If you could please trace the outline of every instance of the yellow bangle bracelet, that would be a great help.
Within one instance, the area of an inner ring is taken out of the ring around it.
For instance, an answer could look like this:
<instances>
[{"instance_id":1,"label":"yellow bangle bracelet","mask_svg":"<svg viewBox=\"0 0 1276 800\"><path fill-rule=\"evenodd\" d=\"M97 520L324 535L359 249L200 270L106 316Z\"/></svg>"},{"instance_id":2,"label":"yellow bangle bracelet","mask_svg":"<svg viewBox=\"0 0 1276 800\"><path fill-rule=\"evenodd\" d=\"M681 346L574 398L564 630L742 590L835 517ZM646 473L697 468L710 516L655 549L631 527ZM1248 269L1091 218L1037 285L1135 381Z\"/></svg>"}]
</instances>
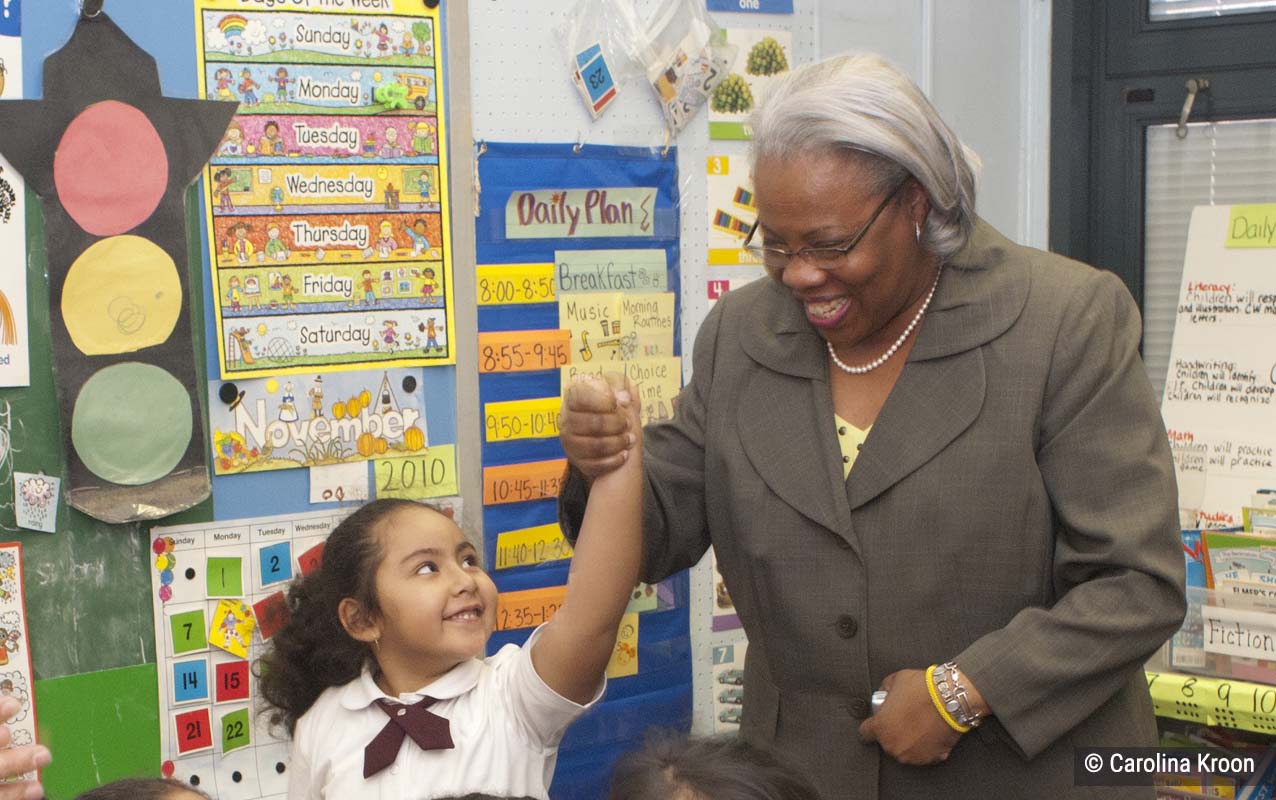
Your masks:
<instances>
[{"instance_id":1,"label":"yellow bangle bracelet","mask_svg":"<svg viewBox=\"0 0 1276 800\"><path fill-rule=\"evenodd\" d=\"M964 726L958 723L944 707L939 695L933 679L934 672L938 665L932 665L925 670L925 680L930 697L935 708L944 720L953 730L963 734L972 729L968 726Z\"/></svg>"}]
</instances>

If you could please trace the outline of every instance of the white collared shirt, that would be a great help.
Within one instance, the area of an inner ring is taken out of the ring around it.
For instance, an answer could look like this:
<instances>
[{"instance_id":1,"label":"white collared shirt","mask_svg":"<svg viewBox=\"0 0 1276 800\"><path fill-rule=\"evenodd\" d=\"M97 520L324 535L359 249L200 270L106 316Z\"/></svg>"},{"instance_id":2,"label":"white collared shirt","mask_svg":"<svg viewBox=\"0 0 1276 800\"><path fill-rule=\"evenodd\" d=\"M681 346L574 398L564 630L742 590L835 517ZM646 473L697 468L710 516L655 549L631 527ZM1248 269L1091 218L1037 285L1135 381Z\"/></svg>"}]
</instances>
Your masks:
<instances>
[{"instance_id":1,"label":"white collared shirt","mask_svg":"<svg viewBox=\"0 0 1276 800\"><path fill-rule=\"evenodd\" d=\"M390 720L374 701L388 697L376 684L368 667L352 682L326 690L297 723L291 753L288 800L375 798L390 800L460 796L474 791L501 796L547 798L560 740L568 725L600 700L606 688L605 678L590 704L582 706L555 693L537 674L531 660L531 646L540 629L523 646L507 645L489 659L465 661L429 685L391 700L412 704L427 695L438 699L428 710L449 720L454 749L423 751L406 736L394 764L365 780L363 776L364 749Z\"/></svg>"}]
</instances>

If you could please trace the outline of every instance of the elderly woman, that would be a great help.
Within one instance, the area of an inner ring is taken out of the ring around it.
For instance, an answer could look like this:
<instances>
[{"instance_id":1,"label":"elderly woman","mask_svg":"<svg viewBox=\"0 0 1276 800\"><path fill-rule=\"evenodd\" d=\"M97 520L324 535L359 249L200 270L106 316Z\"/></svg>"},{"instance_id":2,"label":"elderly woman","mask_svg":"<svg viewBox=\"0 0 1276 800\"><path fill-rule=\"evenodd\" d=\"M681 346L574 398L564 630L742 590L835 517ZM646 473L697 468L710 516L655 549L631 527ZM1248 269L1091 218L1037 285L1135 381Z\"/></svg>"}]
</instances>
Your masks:
<instances>
[{"instance_id":1,"label":"elderly woman","mask_svg":"<svg viewBox=\"0 0 1276 800\"><path fill-rule=\"evenodd\" d=\"M698 331L691 379L671 420L646 429L645 578L653 581L696 563L712 543L749 640L742 736L803 766L828 798L1052 798L1090 796L1073 785L1074 747L1155 745L1154 723L1142 663L1179 625L1185 611L1175 483L1165 431L1138 352L1141 317L1122 283L1109 273L1010 242L974 214L974 159L911 81L876 57L857 55L810 65L779 81L751 122L758 222L748 241L772 276L722 297ZM561 439L572 467L559 504L565 531L578 527L588 482L624 459L628 438L614 395L573 386L564 403ZM1107 790L1103 797L1151 797L1150 789ZM880 711L870 717L870 699L878 688L888 690Z\"/></svg>"}]
</instances>

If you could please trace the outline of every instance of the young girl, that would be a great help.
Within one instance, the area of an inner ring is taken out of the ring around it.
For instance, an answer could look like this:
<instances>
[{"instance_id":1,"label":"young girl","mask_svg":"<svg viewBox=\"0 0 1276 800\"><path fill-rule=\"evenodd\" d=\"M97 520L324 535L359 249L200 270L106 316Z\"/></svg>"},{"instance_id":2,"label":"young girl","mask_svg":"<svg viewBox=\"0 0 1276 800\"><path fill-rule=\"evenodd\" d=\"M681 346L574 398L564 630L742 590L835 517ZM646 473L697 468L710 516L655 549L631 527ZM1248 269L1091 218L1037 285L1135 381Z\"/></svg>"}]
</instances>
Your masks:
<instances>
[{"instance_id":1,"label":"young girl","mask_svg":"<svg viewBox=\"0 0 1276 800\"><path fill-rule=\"evenodd\" d=\"M567 726L603 695L605 670L640 563L641 437L636 390L629 383L618 393L628 418L626 464L594 482L571 566L564 603L550 621L537 628L523 647L507 645L491 658L481 658L496 621L497 589L479 563L478 553L448 516L408 500L378 500L363 506L335 529L326 543L321 568L296 583L289 592L290 623L272 638L273 650L264 658L261 693L275 709L270 721L283 724L293 735L288 797L292 800L315 798L435 798L479 792L500 796L547 798L559 742ZM582 380L567 392L599 390Z\"/></svg>"}]
</instances>

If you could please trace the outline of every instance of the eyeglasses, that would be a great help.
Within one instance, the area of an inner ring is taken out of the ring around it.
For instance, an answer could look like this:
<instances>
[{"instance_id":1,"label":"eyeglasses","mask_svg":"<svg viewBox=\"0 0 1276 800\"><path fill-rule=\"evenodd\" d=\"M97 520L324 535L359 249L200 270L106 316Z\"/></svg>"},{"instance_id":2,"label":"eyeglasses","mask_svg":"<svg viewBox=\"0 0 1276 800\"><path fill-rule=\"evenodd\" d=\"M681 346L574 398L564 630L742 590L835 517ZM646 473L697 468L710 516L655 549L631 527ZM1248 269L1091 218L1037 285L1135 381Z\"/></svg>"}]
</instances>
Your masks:
<instances>
[{"instance_id":1,"label":"eyeglasses","mask_svg":"<svg viewBox=\"0 0 1276 800\"><path fill-rule=\"evenodd\" d=\"M742 247L760 259L766 267L777 269L783 268L793 257L802 258L818 268L826 269L831 267L847 256L852 249L857 246L886 207L897 194L907 181L907 178L894 187L881 202L861 229L846 244L837 246L806 248L797 251L751 243L760 223L755 221L744 241Z\"/></svg>"}]
</instances>

